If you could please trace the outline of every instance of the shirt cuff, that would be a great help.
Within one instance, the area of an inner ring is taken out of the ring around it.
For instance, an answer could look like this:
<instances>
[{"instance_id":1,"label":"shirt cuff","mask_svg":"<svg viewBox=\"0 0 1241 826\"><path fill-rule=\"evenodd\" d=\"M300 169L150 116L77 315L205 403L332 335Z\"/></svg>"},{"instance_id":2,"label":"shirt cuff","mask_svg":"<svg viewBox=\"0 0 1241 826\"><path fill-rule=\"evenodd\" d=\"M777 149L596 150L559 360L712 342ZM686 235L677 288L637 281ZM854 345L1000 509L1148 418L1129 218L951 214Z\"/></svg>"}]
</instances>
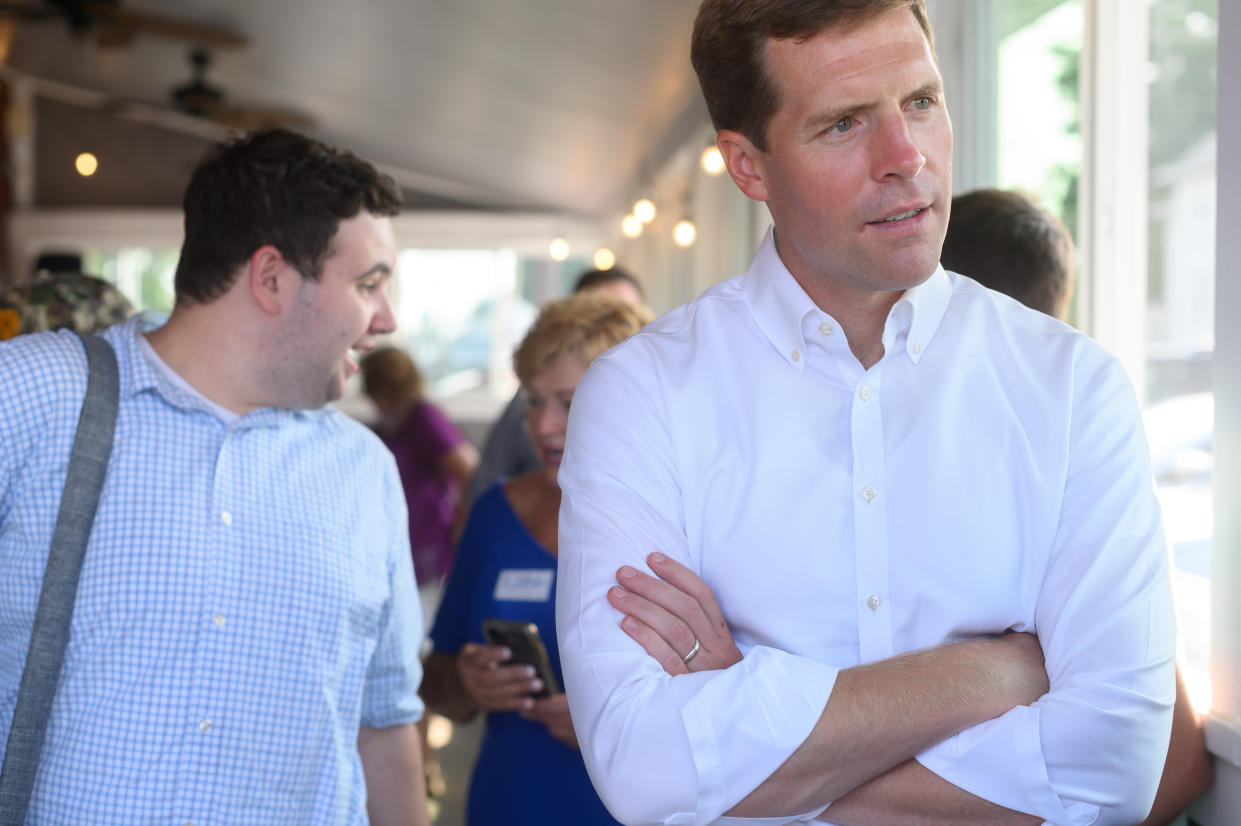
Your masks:
<instances>
[{"instance_id":1,"label":"shirt cuff","mask_svg":"<svg viewBox=\"0 0 1241 826\"><path fill-rule=\"evenodd\" d=\"M1017 706L1000 717L975 726L947 739L918 755L916 759L926 768L950 783L988 801L1021 812L1035 815L1049 822L1066 826L1088 826L1096 821L1100 812L1099 807L1082 801L1064 802L1055 791L1048 775L1041 744L1039 709L1031 706Z\"/></svg>"},{"instance_id":2,"label":"shirt cuff","mask_svg":"<svg viewBox=\"0 0 1241 826\"><path fill-rule=\"evenodd\" d=\"M839 669L763 645L749 649L741 663L708 682L682 708L681 714L693 756L699 784L699 811L723 813L769 777L808 737L822 715ZM822 807L804 814L773 819L725 818L720 823L754 824L785 823L813 819L831 802L825 800ZM747 790L739 798L737 790Z\"/></svg>"}]
</instances>

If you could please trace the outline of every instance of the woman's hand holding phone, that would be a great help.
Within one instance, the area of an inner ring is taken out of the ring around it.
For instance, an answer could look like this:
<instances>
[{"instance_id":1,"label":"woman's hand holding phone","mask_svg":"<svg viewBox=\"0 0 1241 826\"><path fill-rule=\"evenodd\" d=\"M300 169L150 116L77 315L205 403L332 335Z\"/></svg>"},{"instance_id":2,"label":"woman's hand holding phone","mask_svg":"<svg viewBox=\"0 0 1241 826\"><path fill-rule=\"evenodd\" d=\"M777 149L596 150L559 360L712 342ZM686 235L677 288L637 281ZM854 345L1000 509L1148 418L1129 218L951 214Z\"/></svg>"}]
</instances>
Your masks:
<instances>
[{"instance_id":1,"label":"woman's hand holding phone","mask_svg":"<svg viewBox=\"0 0 1241 826\"><path fill-rule=\"evenodd\" d=\"M579 745L573 727L565 694L559 693L548 697L534 700L532 708L521 712L523 717L544 724L553 737L572 749L578 749Z\"/></svg>"},{"instance_id":2,"label":"woman's hand holding phone","mask_svg":"<svg viewBox=\"0 0 1241 826\"><path fill-rule=\"evenodd\" d=\"M505 665L511 654L505 647L467 643L458 654L456 664L463 686L473 702L482 709L488 711L529 711L535 708L535 700L528 695L532 692L540 690L542 683L535 675L533 666L521 664Z\"/></svg>"}]
</instances>

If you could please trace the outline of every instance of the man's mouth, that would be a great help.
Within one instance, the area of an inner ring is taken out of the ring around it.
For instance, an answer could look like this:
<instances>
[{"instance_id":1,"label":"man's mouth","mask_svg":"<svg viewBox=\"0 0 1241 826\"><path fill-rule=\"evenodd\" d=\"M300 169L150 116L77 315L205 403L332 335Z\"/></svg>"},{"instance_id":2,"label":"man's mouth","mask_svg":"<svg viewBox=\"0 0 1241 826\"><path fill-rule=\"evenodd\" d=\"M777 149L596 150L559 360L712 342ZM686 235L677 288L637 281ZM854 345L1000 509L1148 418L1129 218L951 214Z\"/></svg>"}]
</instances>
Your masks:
<instances>
[{"instance_id":1,"label":"man's mouth","mask_svg":"<svg viewBox=\"0 0 1241 826\"><path fill-rule=\"evenodd\" d=\"M891 223L907 219L913 217L923 211L923 208L913 208L903 212L884 218L882 222L887 223Z\"/></svg>"}]
</instances>

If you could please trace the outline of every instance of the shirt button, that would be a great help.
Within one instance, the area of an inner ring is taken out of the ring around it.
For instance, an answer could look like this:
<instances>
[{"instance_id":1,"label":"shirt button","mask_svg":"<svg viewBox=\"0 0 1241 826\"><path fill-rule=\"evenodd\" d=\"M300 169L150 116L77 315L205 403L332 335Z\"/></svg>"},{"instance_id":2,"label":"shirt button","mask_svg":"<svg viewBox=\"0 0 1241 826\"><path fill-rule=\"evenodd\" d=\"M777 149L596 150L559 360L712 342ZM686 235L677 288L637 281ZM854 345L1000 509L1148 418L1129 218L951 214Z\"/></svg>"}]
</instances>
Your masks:
<instances>
[{"instance_id":1,"label":"shirt button","mask_svg":"<svg viewBox=\"0 0 1241 826\"><path fill-rule=\"evenodd\" d=\"M831 323L823 322L818 325L818 332L825 336L830 335L835 331Z\"/></svg>"},{"instance_id":2,"label":"shirt button","mask_svg":"<svg viewBox=\"0 0 1241 826\"><path fill-rule=\"evenodd\" d=\"M868 386L864 386L860 388L859 393L860 398L864 401L869 401L872 396L872 389Z\"/></svg>"},{"instance_id":3,"label":"shirt button","mask_svg":"<svg viewBox=\"0 0 1241 826\"><path fill-rule=\"evenodd\" d=\"M203 719L198 722L197 726L200 732L205 733L209 732L212 727L212 722L208 719Z\"/></svg>"},{"instance_id":4,"label":"shirt button","mask_svg":"<svg viewBox=\"0 0 1241 826\"><path fill-rule=\"evenodd\" d=\"M801 356L799 350L794 349L791 353L791 357L792 361L797 362L800 360Z\"/></svg>"},{"instance_id":5,"label":"shirt button","mask_svg":"<svg viewBox=\"0 0 1241 826\"><path fill-rule=\"evenodd\" d=\"M866 601L867 606L873 611L877 611L882 605L882 599L877 595L870 595Z\"/></svg>"},{"instance_id":6,"label":"shirt button","mask_svg":"<svg viewBox=\"0 0 1241 826\"><path fill-rule=\"evenodd\" d=\"M920 354L921 350L920 344L916 340L912 346L912 350L914 354Z\"/></svg>"},{"instance_id":7,"label":"shirt button","mask_svg":"<svg viewBox=\"0 0 1241 826\"><path fill-rule=\"evenodd\" d=\"M212 621L217 627L221 627L225 624L226 620L225 615L218 613L213 616Z\"/></svg>"},{"instance_id":8,"label":"shirt button","mask_svg":"<svg viewBox=\"0 0 1241 826\"><path fill-rule=\"evenodd\" d=\"M221 521L226 525L232 525L232 516L230 512L225 511L221 513Z\"/></svg>"},{"instance_id":9,"label":"shirt button","mask_svg":"<svg viewBox=\"0 0 1241 826\"><path fill-rule=\"evenodd\" d=\"M875 489L871 486L866 486L861 490L862 497L867 501L873 500L877 494Z\"/></svg>"}]
</instances>

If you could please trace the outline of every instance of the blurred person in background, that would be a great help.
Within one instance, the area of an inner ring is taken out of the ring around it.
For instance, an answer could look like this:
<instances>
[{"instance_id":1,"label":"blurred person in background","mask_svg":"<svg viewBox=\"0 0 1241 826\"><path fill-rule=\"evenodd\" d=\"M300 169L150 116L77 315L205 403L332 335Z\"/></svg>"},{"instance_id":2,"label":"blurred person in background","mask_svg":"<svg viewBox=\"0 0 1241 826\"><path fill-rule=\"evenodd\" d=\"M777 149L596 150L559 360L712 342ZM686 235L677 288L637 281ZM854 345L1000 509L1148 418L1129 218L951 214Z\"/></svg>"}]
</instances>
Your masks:
<instances>
[{"instance_id":1,"label":"blurred person in background","mask_svg":"<svg viewBox=\"0 0 1241 826\"><path fill-rule=\"evenodd\" d=\"M527 621L537 625L558 684L562 685L554 618L557 529L560 495L557 476L573 392L587 367L598 355L637 332L651 317L645 308L596 290L547 304L513 356L524 397L527 423L540 460L540 468L492 485L473 506L431 635L433 650L426 661L423 697L431 709L462 723L483 710L488 717L467 800L468 824L614 824L590 784L563 693L539 699L530 696L544 687L529 665L504 664L512 652L484 642L481 623L489 618Z\"/></svg>"},{"instance_id":2,"label":"blurred person in background","mask_svg":"<svg viewBox=\"0 0 1241 826\"><path fill-rule=\"evenodd\" d=\"M113 284L82 272L81 257L74 254L61 253L39 256L30 279L0 291L0 341L24 334L51 330L68 329L82 333L99 332L128 318L134 312L128 300Z\"/></svg>"},{"instance_id":3,"label":"blurred person in background","mask_svg":"<svg viewBox=\"0 0 1241 826\"><path fill-rule=\"evenodd\" d=\"M406 499L412 557L423 615L423 628L429 628L440 599L444 578L451 567L455 545L465 521L464 491L478 463L478 453L440 409L424 398L423 377L411 357L399 348L385 347L366 354L359 363L364 390L381 415L374 429L394 455ZM428 742L427 715L418 723L429 797L438 798L446 794L446 783L435 752Z\"/></svg>"},{"instance_id":4,"label":"blurred person in background","mask_svg":"<svg viewBox=\"0 0 1241 826\"><path fill-rule=\"evenodd\" d=\"M1020 192L995 189L978 189L953 197L949 222L941 255L943 268L971 277L990 288L1014 298L1029 307L1061 320L1066 320L1074 287L1076 266L1073 240L1067 229L1059 219Z\"/></svg>"},{"instance_id":5,"label":"blurred person in background","mask_svg":"<svg viewBox=\"0 0 1241 826\"><path fill-rule=\"evenodd\" d=\"M466 441L459 430L439 408L425 399L421 373L409 355L397 348L387 346L364 355L359 365L365 392L381 415L374 430L395 456L406 498L413 564L427 621L434 615L442 582L451 566L455 542L464 523L463 492L478 464L478 452Z\"/></svg>"},{"instance_id":6,"label":"blurred person in background","mask_svg":"<svg viewBox=\"0 0 1241 826\"><path fill-rule=\"evenodd\" d=\"M525 412L522 393L518 392L507 405L489 434L483 448L480 463L468 489L467 504L471 505L499 479L515 477L535 469L540 465L525 425ZM606 270L594 269L583 272L575 282L573 293L596 290L611 294L630 303L642 304L646 301L641 285L633 275L621 267L615 266Z\"/></svg>"},{"instance_id":7,"label":"blurred person in background","mask_svg":"<svg viewBox=\"0 0 1241 826\"><path fill-rule=\"evenodd\" d=\"M954 196L940 263L948 270L963 274L1036 310L1065 321L1074 289L1076 264L1074 240L1058 218L1020 192L985 188ZM1213 770L1205 744L1201 718L1192 705L1178 667L1172 730L1167 756L1152 810L1141 826L1157 826L1171 822L1212 784Z\"/></svg>"}]
</instances>

